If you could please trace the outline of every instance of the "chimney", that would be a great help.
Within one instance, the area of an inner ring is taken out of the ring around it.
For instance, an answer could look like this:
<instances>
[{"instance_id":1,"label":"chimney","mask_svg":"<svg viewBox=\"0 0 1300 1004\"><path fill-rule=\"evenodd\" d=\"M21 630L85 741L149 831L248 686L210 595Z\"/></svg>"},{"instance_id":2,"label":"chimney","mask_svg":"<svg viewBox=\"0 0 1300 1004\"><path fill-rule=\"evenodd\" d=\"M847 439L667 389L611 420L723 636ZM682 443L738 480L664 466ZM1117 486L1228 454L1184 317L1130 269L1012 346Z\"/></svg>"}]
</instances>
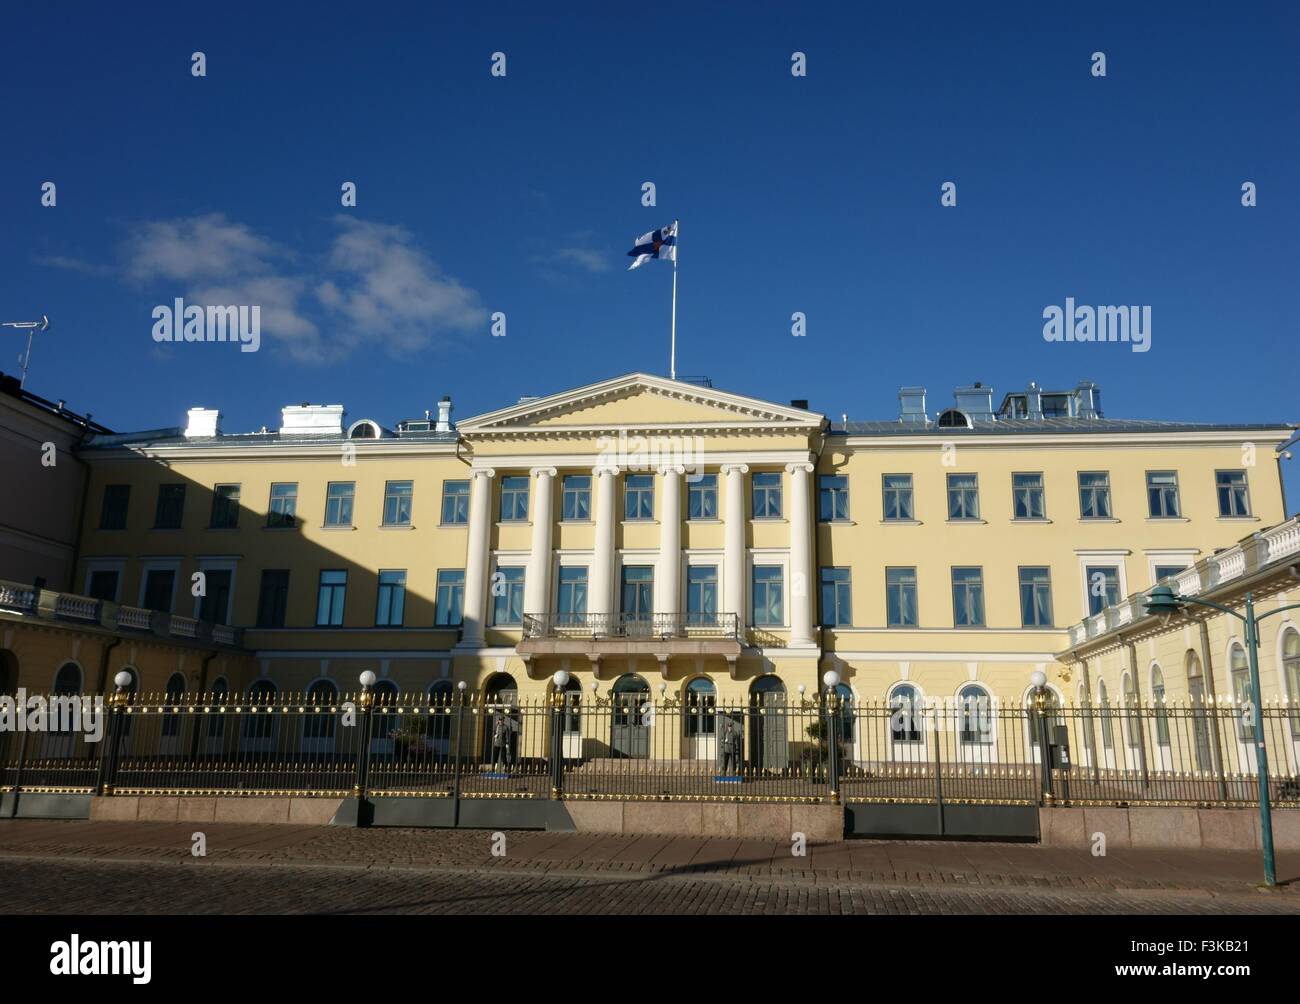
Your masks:
<instances>
[{"instance_id":1,"label":"chimney","mask_svg":"<svg viewBox=\"0 0 1300 1004\"><path fill-rule=\"evenodd\" d=\"M219 410L196 407L188 410L186 427L184 433L185 438L208 438L220 436L220 420L221 416Z\"/></svg>"},{"instance_id":2,"label":"chimney","mask_svg":"<svg viewBox=\"0 0 1300 1004\"><path fill-rule=\"evenodd\" d=\"M1075 413L1078 417L1088 419L1102 418L1100 388L1094 383L1085 379L1078 384L1074 393L1075 401Z\"/></svg>"},{"instance_id":3,"label":"chimney","mask_svg":"<svg viewBox=\"0 0 1300 1004\"><path fill-rule=\"evenodd\" d=\"M928 419L926 411L926 391L924 387L901 387L898 395L900 403L899 422L906 424L928 425Z\"/></svg>"},{"instance_id":4,"label":"chimney","mask_svg":"<svg viewBox=\"0 0 1300 1004\"><path fill-rule=\"evenodd\" d=\"M453 430L453 426L451 418L453 407L450 396L446 395L438 402L438 415L435 427L435 431L441 433L449 432Z\"/></svg>"},{"instance_id":5,"label":"chimney","mask_svg":"<svg viewBox=\"0 0 1300 1004\"><path fill-rule=\"evenodd\" d=\"M983 386L979 381L970 386L959 387L954 391L955 405L957 409L965 414L973 423L979 421L991 421L993 417L992 404L992 389Z\"/></svg>"},{"instance_id":6,"label":"chimney","mask_svg":"<svg viewBox=\"0 0 1300 1004\"><path fill-rule=\"evenodd\" d=\"M1031 381L1026 391L1027 401L1027 414L1030 419L1039 420L1043 419L1042 406L1042 396L1041 391L1036 382Z\"/></svg>"},{"instance_id":7,"label":"chimney","mask_svg":"<svg viewBox=\"0 0 1300 1004\"><path fill-rule=\"evenodd\" d=\"M298 406L287 406L282 409L282 423L279 431L280 435L309 436L343 436L343 427L344 405L313 405L305 403Z\"/></svg>"},{"instance_id":8,"label":"chimney","mask_svg":"<svg viewBox=\"0 0 1300 1004\"><path fill-rule=\"evenodd\" d=\"M793 399L789 402L792 408L808 411L809 403L809 399Z\"/></svg>"}]
</instances>

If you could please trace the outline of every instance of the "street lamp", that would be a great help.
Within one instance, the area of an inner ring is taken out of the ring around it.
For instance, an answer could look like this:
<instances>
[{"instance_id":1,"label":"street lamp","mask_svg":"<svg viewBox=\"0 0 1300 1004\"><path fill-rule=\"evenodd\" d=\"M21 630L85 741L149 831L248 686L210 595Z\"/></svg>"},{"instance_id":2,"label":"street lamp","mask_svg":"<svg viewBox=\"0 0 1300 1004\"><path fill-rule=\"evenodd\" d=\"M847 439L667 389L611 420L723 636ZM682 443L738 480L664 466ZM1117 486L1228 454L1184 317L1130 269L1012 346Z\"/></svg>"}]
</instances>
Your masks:
<instances>
[{"instance_id":1,"label":"street lamp","mask_svg":"<svg viewBox=\"0 0 1300 1004\"><path fill-rule=\"evenodd\" d=\"M1257 615L1255 611L1252 592L1247 592L1244 597L1244 614L1218 603L1203 598L1180 596L1168 585L1157 585L1144 601L1147 614L1171 616L1183 611L1188 603L1214 609L1237 618L1244 624L1249 665L1253 727L1256 751L1261 827L1261 837L1264 859L1266 886L1276 886L1276 872L1269 792L1268 760L1263 728L1262 703L1258 664L1258 622L1266 617L1300 608L1300 604L1291 604Z\"/></svg>"},{"instance_id":2,"label":"street lamp","mask_svg":"<svg viewBox=\"0 0 1300 1004\"><path fill-rule=\"evenodd\" d=\"M375 685L377 678L375 673L370 670L365 670L360 674L359 678L362 688L367 690Z\"/></svg>"}]
</instances>

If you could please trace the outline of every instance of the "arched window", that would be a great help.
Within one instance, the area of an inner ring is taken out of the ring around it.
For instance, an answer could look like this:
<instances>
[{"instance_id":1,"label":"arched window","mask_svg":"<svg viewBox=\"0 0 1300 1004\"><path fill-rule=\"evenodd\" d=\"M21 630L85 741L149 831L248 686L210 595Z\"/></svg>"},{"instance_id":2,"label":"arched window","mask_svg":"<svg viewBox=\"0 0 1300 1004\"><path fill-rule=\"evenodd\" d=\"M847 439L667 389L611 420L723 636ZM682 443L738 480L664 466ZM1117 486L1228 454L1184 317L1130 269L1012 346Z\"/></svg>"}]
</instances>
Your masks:
<instances>
[{"instance_id":1,"label":"arched window","mask_svg":"<svg viewBox=\"0 0 1300 1004\"><path fill-rule=\"evenodd\" d=\"M959 690L960 742L971 744L987 744L993 742L993 724L990 694L985 688L977 684L968 684Z\"/></svg>"},{"instance_id":2,"label":"arched window","mask_svg":"<svg viewBox=\"0 0 1300 1004\"><path fill-rule=\"evenodd\" d=\"M209 697L211 704L219 707L225 705L229 690L228 681L223 677L218 677L210 686ZM210 711L208 721L208 736L212 739L223 737L225 733L225 715L217 711Z\"/></svg>"},{"instance_id":3,"label":"arched window","mask_svg":"<svg viewBox=\"0 0 1300 1004\"><path fill-rule=\"evenodd\" d=\"M1107 686L1103 680L1098 680L1097 689L1100 714L1100 724L1103 748L1107 750L1113 749L1112 712L1110 705Z\"/></svg>"},{"instance_id":4,"label":"arched window","mask_svg":"<svg viewBox=\"0 0 1300 1004\"><path fill-rule=\"evenodd\" d=\"M372 732L371 730L372 746L377 741L393 739L393 733L399 730L402 718L393 712L397 701L398 687L390 680L384 679L376 682L372 688L373 703Z\"/></svg>"},{"instance_id":5,"label":"arched window","mask_svg":"<svg viewBox=\"0 0 1300 1004\"><path fill-rule=\"evenodd\" d=\"M945 428L971 428L971 422L966 414L957 409L946 409L938 415L937 423L938 427Z\"/></svg>"},{"instance_id":6,"label":"arched window","mask_svg":"<svg viewBox=\"0 0 1300 1004\"><path fill-rule=\"evenodd\" d=\"M512 706L517 702L518 694L518 689L516 681L509 673L496 673L488 680L484 691L486 703L490 705L495 704L502 704Z\"/></svg>"},{"instance_id":7,"label":"arched window","mask_svg":"<svg viewBox=\"0 0 1300 1004\"><path fill-rule=\"evenodd\" d=\"M891 738L894 743L917 743L921 741L921 715L918 689L910 684L899 684L893 688L889 696L889 702L892 713L890 718Z\"/></svg>"},{"instance_id":8,"label":"arched window","mask_svg":"<svg viewBox=\"0 0 1300 1004\"><path fill-rule=\"evenodd\" d=\"M453 719L456 713L453 709L456 690L449 680L439 680L429 688L430 708L430 721L429 736L434 745L435 754L444 754L449 750Z\"/></svg>"},{"instance_id":9,"label":"arched window","mask_svg":"<svg viewBox=\"0 0 1300 1004\"><path fill-rule=\"evenodd\" d=\"M838 706L837 712L839 725L840 740L845 743L854 743L854 697L852 689L846 684L838 683L835 689Z\"/></svg>"},{"instance_id":10,"label":"arched window","mask_svg":"<svg viewBox=\"0 0 1300 1004\"><path fill-rule=\"evenodd\" d=\"M1127 744L1130 749L1138 749L1140 744L1138 717L1139 712L1138 703L1138 696L1132 675L1126 671L1122 676L1121 681L1124 707L1123 711L1124 729Z\"/></svg>"},{"instance_id":11,"label":"arched window","mask_svg":"<svg viewBox=\"0 0 1300 1004\"><path fill-rule=\"evenodd\" d=\"M1188 693L1192 711L1192 725L1194 736L1196 763L1199 770L1213 770L1210 739L1210 732L1206 704L1205 685L1200 661L1195 652L1189 649L1185 656L1185 673L1188 685Z\"/></svg>"},{"instance_id":12,"label":"arched window","mask_svg":"<svg viewBox=\"0 0 1300 1004\"><path fill-rule=\"evenodd\" d=\"M249 688L248 697L249 708L244 719L243 736L248 739L267 740L273 735L274 713L272 709L277 695L277 688L270 680L260 679Z\"/></svg>"},{"instance_id":13,"label":"arched window","mask_svg":"<svg viewBox=\"0 0 1300 1004\"><path fill-rule=\"evenodd\" d=\"M1286 682L1287 694L1292 710L1290 719L1293 738L1300 739L1300 631L1289 627L1284 633L1282 647L1283 674Z\"/></svg>"},{"instance_id":14,"label":"arched window","mask_svg":"<svg viewBox=\"0 0 1300 1004\"><path fill-rule=\"evenodd\" d=\"M1154 720L1157 743L1162 746L1170 746L1170 739L1168 711L1166 704L1166 696L1165 683L1162 671L1158 664L1154 664L1151 669L1151 698L1154 709Z\"/></svg>"},{"instance_id":15,"label":"arched window","mask_svg":"<svg viewBox=\"0 0 1300 1004\"><path fill-rule=\"evenodd\" d=\"M76 695L82 692L82 670L75 662L67 662L62 665L56 676L53 688L53 695Z\"/></svg>"},{"instance_id":16,"label":"arched window","mask_svg":"<svg viewBox=\"0 0 1300 1004\"><path fill-rule=\"evenodd\" d=\"M348 439L375 439L380 438L379 426L373 420L361 419L356 422L349 428L348 435Z\"/></svg>"},{"instance_id":17,"label":"arched window","mask_svg":"<svg viewBox=\"0 0 1300 1004\"><path fill-rule=\"evenodd\" d=\"M710 679L698 676L687 685L685 696L685 734L688 738L705 735L714 735L716 730L716 688Z\"/></svg>"},{"instance_id":18,"label":"arched window","mask_svg":"<svg viewBox=\"0 0 1300 1004\"><path fill-rule=\"evenodd\" d=\"M181 673L177 672L171 675L167 681L164 701L165 705L173 705L177 703L186 690L186 679ZM166 738L178 736L181 728L181 715L173 713L168 713L163 716L161 724L161 735Z\"/></svg>"},{"instance_id":19,"label":"arched window","mask_svg":"<svg viewBox=\"0 0 1300 1004\"><path fill-rule=\"evenodd\" d=\"M338 691L334 683L328 680L318 680L309 687L307 696L303 735L306 740L328 740L333 738L335 734L336 718L332 708L337 699Z\"/></svg>"},{"instance_id":20,"label":"arched window","mask_svg":"<svg viewBox=\"0 0 1300 1004\"><path fill-rule=\"evenodd\" d=\"M1236 714L1238 739L1243 742L1252 742L1254 738L1253 716L1243 713L1250 710L1252 691L1249 664L1244 647L1239 643L1234 642L1230 648L1229 665L1234 699L1238 713Z\"/></svg>"}]
</instances>

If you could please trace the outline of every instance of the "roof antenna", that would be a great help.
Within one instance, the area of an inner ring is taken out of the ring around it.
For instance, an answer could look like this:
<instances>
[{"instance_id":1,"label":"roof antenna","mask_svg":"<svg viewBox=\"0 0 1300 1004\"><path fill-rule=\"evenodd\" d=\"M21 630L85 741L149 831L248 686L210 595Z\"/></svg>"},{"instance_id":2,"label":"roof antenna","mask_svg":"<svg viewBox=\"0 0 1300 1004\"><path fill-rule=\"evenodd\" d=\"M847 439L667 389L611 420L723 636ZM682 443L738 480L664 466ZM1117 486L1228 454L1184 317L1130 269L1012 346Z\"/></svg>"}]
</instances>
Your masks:
<instances>
[{"instance_id":1,"label":"roof antenna","mask_svg":"<svg viewBox=\"0 0 1300 1004\"><path fill-rule=\"evenodd\" d=\"M37 321L19 322L21 321L0 322L0 327L5 327L17 329L25 329L27 333L27 342L25 354L19 357L21 364L20 388L24 387L29 365L33 336L36 331L44 331L48 329L49 323L48 316L44 315Z\"/></svg>"}]
</instances>

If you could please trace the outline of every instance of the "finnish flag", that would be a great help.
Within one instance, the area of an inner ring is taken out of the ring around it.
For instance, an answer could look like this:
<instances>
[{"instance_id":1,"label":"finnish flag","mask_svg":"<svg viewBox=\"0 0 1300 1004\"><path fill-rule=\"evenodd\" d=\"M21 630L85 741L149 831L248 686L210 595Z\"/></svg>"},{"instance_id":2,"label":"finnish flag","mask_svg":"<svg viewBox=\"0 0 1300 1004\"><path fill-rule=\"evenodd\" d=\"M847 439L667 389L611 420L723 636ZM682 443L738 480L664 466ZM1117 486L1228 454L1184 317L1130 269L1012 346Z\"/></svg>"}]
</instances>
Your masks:
<instances>
[{"instance_id":1,"label":"finnish flag","mask_svg":"<svg viewBox=\"0 0 1300 1004\"><path fill-rule=\"evenodd\" d=\"M677 221L670 225L643 235L635 241L635 247L627 254L635 259L628 270L637 268L646 261L652 259L676 261Z\"/></svg>"}]
</instances>

